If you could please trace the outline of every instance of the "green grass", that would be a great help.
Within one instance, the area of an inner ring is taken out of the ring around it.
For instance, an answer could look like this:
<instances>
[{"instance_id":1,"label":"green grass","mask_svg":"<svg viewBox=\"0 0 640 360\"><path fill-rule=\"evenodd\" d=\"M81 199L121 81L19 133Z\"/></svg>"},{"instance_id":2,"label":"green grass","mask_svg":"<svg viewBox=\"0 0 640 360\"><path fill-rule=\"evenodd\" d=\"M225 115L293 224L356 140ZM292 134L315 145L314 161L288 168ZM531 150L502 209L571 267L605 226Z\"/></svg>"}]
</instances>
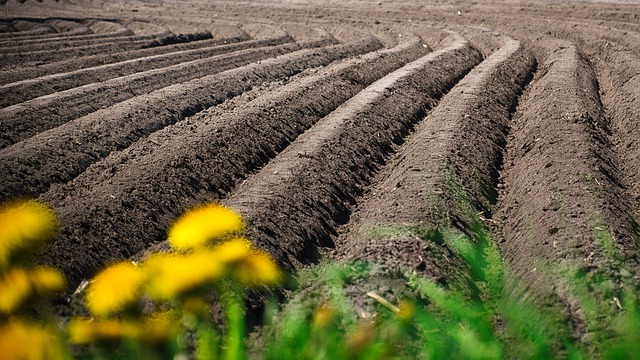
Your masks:
<instances>
[{"instance_id":1,"label":"green grass","mask_svg":"<svg viewBox=\"0 0 640 360\"><path fill-rule=\"evenodd\" d=\"M395 295L385 294L397 300L394 305L400 312L391 311L387 304L366 295L372 284L385 284L390 274L371 264L354 262L350 263L327 263L300 272L301 289L282 310L276 314L265 332L265 342L269 345L265 359L295 358L302 359L339 359L440 358L453 356L457 358L501 358L502 347L491 334L491 323L481 315L482 311L455 293L446 291L433 282L422 278L413 279L411 286L397 287ZM367 310L358 314L354 300L359 297L365 300ZM318 322L318 315L329 311L325 322Z\"/></svg>"},{"instance_id":2,"label":"green grass","mask_svg":"<svg viewBox=\"0 0 640 360\"><path fill-rule=\"evenodd\" d=\"M483 222L460 184L450 172L444 172L446 191L455 205L455 215L465 223L466 232L450 226L450 214L445 210L443 201L437 197L432 204L432 213L440 215L434 224L405 225L389 224L366 225L358 229L357 235L376 241L416 238L447 246L467 264L469 272L480 294L470 298L461 291L443 287L429 279L381 269L375 264L351 263L343 264L327 263L300 272L300 289L267 328L267 343L273 344L266 358L281 358L297 354L306 359L324 358L322 354L332 353L337 358L388 358L392 353L395 358L446 358L497 359L514 356L520 358L546 358L553 353L553 345L549 340L550 330L545 318L528 303L520 298L504 295L504 270L500 254ZM359 316L356 308L366 306L368 310L363 312L375 320L376 334L359 353L351 351L349 340L367 319ZM388 298L399 304L411 304L415 311L410 319L398 319L389 309L364 295L377 288L383 290ZM313 329L313 313L325 303L337 309L333 327ZM326 349L318 349L318 339L327 339ZM285 329L297 329L283 337ZM393 286L399 278L403 285ZM292 354L288 352L292 346L297 348Z\"/></svg>"}]
</instances>

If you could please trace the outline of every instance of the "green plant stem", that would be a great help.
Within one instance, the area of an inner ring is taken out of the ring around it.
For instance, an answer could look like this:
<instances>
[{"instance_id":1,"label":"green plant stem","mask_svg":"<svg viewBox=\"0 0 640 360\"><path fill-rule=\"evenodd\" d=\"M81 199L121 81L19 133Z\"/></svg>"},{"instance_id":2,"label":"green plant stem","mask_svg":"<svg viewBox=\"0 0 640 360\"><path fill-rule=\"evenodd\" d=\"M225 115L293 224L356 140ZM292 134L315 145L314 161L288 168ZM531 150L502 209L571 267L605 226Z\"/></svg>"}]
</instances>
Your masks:
<instances>
[{"instance_id":1,"label":"green plant stem","mask_svg":"<svg viewBox=\"0 0 640 360\"><path fill-rule=\"evenodd\" d=\"M244 359L243 339L245 330L244 327L244 320L243 297L240 293L240 291L236 291L233 295L229 296L226 312L227 312L228 329L226 341L226 347L224 355L224 360L239 360Z\"/></svg>"},{"instance_id":2,"label":"green plant stem","mask_svg":"<svg viewBox=\"0 0 640 360\"><path fill-rule=\"evenodd\" d=\"M216 331L210 323L202 321L198 325L196 332L197 340L197 346L196 350L197 354L196 358L199 360L215 360L219 359L219 340L218 335Z\"/></svg>"}]
</instances>

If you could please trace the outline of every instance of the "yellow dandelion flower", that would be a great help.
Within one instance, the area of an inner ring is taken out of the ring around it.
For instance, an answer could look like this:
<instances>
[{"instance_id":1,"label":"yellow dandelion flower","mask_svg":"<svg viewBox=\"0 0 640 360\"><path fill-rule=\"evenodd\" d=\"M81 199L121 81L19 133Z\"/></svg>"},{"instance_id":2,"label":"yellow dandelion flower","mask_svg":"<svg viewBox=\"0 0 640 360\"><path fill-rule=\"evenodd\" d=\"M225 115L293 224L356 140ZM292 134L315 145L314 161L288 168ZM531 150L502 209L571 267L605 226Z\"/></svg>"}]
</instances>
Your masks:
<instances>
[{"instance_id":1,"label":"yellow dandelion flower","mask_svg":"<svg viewBox=\"0 0 640 360\"><path fill-rule=\"evenodd\" d=\"M140 268L130 262L121 262L109 266L98 274L89 285L86 298L87 306L92 313L97 316L104 316L121 310L133 303L138 299L142 292L144 283L146 279L145 274Z\"/></svg>"},{"instance_id":2,"label":"yellow dandelion flower","mask_svg":"<svg viewBox=\"0 0 640 360\"><path fill-rule=\"evenodd\" d=\"M312 327L316 329L322 329L328 326L332 322L336 315L336 310L327 303L323 304L314 312L312 320Z\"/></svg>"},{"instance_id":3,"label":"yellow dandelion flower","mask_svg":"<svg viewBox=\"0 0 640 360\"><path fill-rule=\"evenodd\" d=\"M162 343L167 341L176 335L179 331L178 326L179 322L177 322L172 312L163 312L157 313L148 316L143 319L143 328L144 330L142 334L144 339L145 340L152 343Z\"/></svg>"},{"instance_id":4,"label":"yellow dandelion flower","mask_svg":"<svg viewBox=\"0 0 640 360\"><path fill-rule=\"evenodd\" d=\"M280 269L270 256L265 253L255 251L250 255L238 263L232 275L240 282L246 285L253 286L274 285L280 282L282 278L282 273Z\"/></svg>"},{"instance_id":5,"label":"yellow dandelion flower","mask_svg":"<svg viewBox=\"0 0 640 360\"><path fill-rule=\"evenodd\" d=\"M66 353L55 330L49 327L17 321L11 321L8 323L0 326L0 353L3 359L9 360L18 359L24 360L57 359L67 358Z\"/></svg>"},{"instance_id":6,"label":"yellow dandelion flower","mask_svg":"<svg viewBox=\"0 0 640 360\"><path fill-rule=\"evenodd\" d=\"M126 338L136 339L141 337L144 332L141 326L136 322L111 319L106 319L98 320L82 318L73 318L67 328L70 342L77 345L84 345L99 342L116 342Z\"/></svg>"},{"instance_id":7,"label":"yellow dandelion flower","mask_svg":"<svg viewBox=\"0 0 640 360\"><path fill-rule=\"evenodd\" d=\"M74 344L80 345L89 344L96 341L96 333L93 319L73 318L68 325L67 330L70 342Z\"/></svg>"},{"instance_id":8,"label":"yellow dandelion flower","mask_svg":"<svg viewBox=\"0 0 640 360\"><path fill-rule=\"evenodd\" d=\"M53 268L47 267L39 267L34 269L30 274L32 284L36 291L43 293L52 292L60 292L66 288L66 279L59 270Z\"/></svg>"},{"instance_id":9,"label":"yellow dandelion flower","mask_svg":"<svg viewBox=\"0 0 640 360\"><path fill-rule=\"evenodd\" d=\"M240 261L244 259L251 254L252 250L252 246L249 240L244 238L236 238L225 242L215 247L214 249L216 256L222 263L227 264L231 264Z\"/></svg>"},{"instance_id":10,"label":"yellow dandelion flower","mask_svg":"<svg viewBox=\"0 0 640 360\"><path fill-rule=\"evenodd\" d=\"M24 325L26 324L12 322L12 323L7 324L0 327L0 353L7 358L18 359L24 356L23 351L31 347L31 344L29 334L29 329Z\"/></svg>"},{"instance_id":11,"label":"yellow dandelion flower","mask_svg":"<svg viewBox=\"0 0 640 360\"><path fill-rule=\"evenodd\" d=\"M249 240L245 238L236 238L218 245L214 249L217 259L223 263L227 271L237 280L246 285L256 286L259 285L269 285L278 283L282 277L282 273L277 265L268 254L253 249Z\"/></svg>"},{"instance_id":12,"label":"yellow dandelion flower","mask_svg":"<svg viewBox=\"0 0 640 360\"><path fill-rule=\"evenodd\" d=\"M95 323L96 327L96 332L98 340L103 341L118 341L125 338L129 338L133 339L140 338L143 332L143 330L139 323L133 321L105 319L106 320L99 320Z\"/></svg>"},{"instance_id":13,"label":"yellow dandelion flower","mask_svg":"<svg viewBox=\"0 0 640 360\"><path fill-rule=\"evenodd\" d=\"M50 207L35 201L16 201L6 204L0 208L0 267L4 267L8 265L11 255L16 251L21 249L28 250L51 236L55 230L57 225L56 217Z\"/></svg>"},{"instance_id":14,"label":"yellow dandelion flower","mask_svg":"<svg viewBox=\"0 0 640 360\"><path fill-rule=\"evenodd\" d=\"M168 240L170 245L175 249L181 250L198 248L229 235L240 232L243 228L243 221L239 214L224 206L215 204L207 204L188 211L173 224L169 232Z\"/></svg>"},{"instance_id":15,"label":"yellow dandelion flower","mask_svg":"<svg viewBox=\"0 0 640 360\"><path fill-rule=\"evenodd\" d=\"M9 314L18 309L31 294L32 290L32 284L31 284L28 271L22 268L15 267L0 275L0 297L0 313Z\"/></svg>"},{"instance_id":16,"label":"yellow dandelion flower","mask_svg":"<svg viewBox=\"0 0 640 360\"><path fill-rule=\"evenodd\" d=\"M197 317L206 317L209 313L209 305L200 297L188 297L183 303L183 312L187 314L193 315Z\"/></svg>"},{"instance_id":17,"label":"yellow dandelion flower","mask_svg":"<svg viewBox=\"0 0 640 360\"><path fill-rule=\"evenodd\" d=\"M399 318L405 321L409 321L413 318L416 311L416 308L414 304L408 301L404 301L400 303L399 308L400 311L397 314Z\"/></svg>"},{"instance_id":18,"label":"yellow dandelion flower","mask_svg":"<svg viewBox=\"0 0 640 360\"><path fill-rule=\"evenodd\" d=\"M172 299L187 293L201 288L220 278L223 273L223 268L221 263L215 257L212 251L203 249L195 252L184 254L156 254L151 256L145 263L145 270L149 276L148 293L153 299L163 301Z\"/></svg>"}]
</instances>

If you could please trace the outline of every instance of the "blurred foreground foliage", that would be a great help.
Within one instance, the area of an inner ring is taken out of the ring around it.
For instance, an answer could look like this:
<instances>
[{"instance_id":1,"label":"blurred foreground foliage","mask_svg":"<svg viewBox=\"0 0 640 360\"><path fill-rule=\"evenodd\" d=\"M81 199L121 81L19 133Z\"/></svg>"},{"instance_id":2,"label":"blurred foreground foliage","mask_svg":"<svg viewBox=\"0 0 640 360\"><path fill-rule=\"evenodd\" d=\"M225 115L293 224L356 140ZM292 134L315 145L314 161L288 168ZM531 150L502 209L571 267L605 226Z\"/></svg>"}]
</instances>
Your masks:
<instances>
[{"instance_id":1,"label":"blurred foreground foliage","mask_svg":"<svg viewBox=\"0 0 640 360\"><path fill-rule=\"evenodd\" d=\"M500 359L514 356L508 344L517 343L531 359L554 356L546 340L549 335L534 309L523 302L495 299L491 302L468 299L426 278L414 276L405 279L406 296L389 300L373 291L365 293L373 310L363 311L347 292L353 281L368 282L376 275L375 266L362 262L332 263L310 268L288 278L269 255L257 249L243 236L244 222L240 215L222 205L206 204L189 210L174 223L169 231L170 251L152 254L140 262L122 260L109 265L81 287L85 314L68 319L57 319L50 309L50 296L66 291L65 278L58 270L32 264L31 257L55 234L58 224L52 208L36 201L23 200L6 203L0 209L0 359L66 359L74 357L102 359L238 359L255 358L278 359L344 359L439 358ZM630 295L622 301L626 312L615 321L616 327L607 348L600 349L602 357L616 359L637 356L640 342L640 313L634 296ZM304 292L294 293L285 304L266 301L264 326L252 335L247 330L246 298L251 289L278 288L295 277L301 288L313 285L322 290L303 300ZM590 354L578 345L568 343L561 357L590 358Z\"/></svg>"}]
</instances>

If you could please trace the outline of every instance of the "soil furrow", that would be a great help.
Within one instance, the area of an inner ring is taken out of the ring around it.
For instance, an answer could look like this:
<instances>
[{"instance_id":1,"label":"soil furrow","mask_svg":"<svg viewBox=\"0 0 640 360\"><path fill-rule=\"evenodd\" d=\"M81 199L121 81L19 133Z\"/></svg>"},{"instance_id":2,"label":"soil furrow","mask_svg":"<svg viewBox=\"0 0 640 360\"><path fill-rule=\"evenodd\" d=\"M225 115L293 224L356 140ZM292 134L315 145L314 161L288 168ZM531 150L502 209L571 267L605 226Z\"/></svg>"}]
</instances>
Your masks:
<instances>
[{"instance_id":1,"label":"soil furrow","mask_svg":"<svg viewBox=\"0 0 640 360\"><path fill-rule=\"evenodd\" d=\"M638 135L640 131L640 82L640 58L624 48L606 41L597 41L587 45L595 50L594 59L599 72L601 97L611 126L611 133L609 137L612 141L619 160L619 165L628 194L637 219L640 219L640 141Z\"/></svg>"},{"instance_id":2,"label":"soil furrow","mask_svg":"<svg viewBox=\"0 0 640 360\"><path fill-rule=\"evenodd\" d=\"M31 30L18 30L14 32L0 34L0 41L16 41L27 40L48 39L54 37L58 37L62 36L50 27L43 24L39 24ZM74 36L73 34L68 36Z\"/></svg>"},{"instance_id":3,"label":"soil furrow","mask_svg":"<svg viewBox=\"0 0 640 360\"><path fill-rule=\"evenodd\" d=\"M548 48L549 57L541 67L540 73L523 100L513 121L513 134L509 141L503 176L505 189L501 195L499 206L500 221L503 225L503 241L501 245L509 275L507 279L512 292L517 295L526 290L525 298L549 317L549 331L559 332L568 327L573 337L589 347L604 341L604 332L617 312L614 298L619 298L623 287L636 292L638 246L629 222L634 221L625 202L613 151L608 139L609 128L600 101L596 76L586 56L572 44L552 39L539 39L539 43ZM557 337L557 350L563 346Z\"/></svg>"},{"instance_id":4,"label":"soil furrow","mask_svg":"<svg viewBox=\"0 0 640 360\"><path fill-rule=\"evenodd\" d=\"M64 60L72 57L76 57L108 53L113 53L139 49L144 48L149 42L149 40L138 40L140 41L115 43L111 42L105 44L89 45L78 47L67 48L54 51L48 50L40 50L27 52L9 53L0 54L0 66L8 68L22 67L25 63L29 66L39 65Z\"/></svg>"},{"instance_id":5,"label":"soil furrow","mask_svg":"<svg viewBox=\"0 0 640 360\"><path fill-rule=\"evenodd\" d=\"M222 197L253 169L260 167L301 133L359 91L389 72L425 54L428 50L417 37L392 49L377 52L329 66L325 69L291 81L267 96L239 105L232 111L214 116L206 112L156 133L120 153L113 154L102 162L96 164L67 185L53 188L42 197L54 205L64 222L66 228L46 260L60 265L78 282L97 268L104 260L130 256L150 245L164 240L166 228L176 215L195 201ZM87 247L87 257L68 260L69 248ZM89 227L85 226L87 216L103 218L104 222ZM173 184L173 191L159 193L155 190L167 183ZM120 212L123 200L128 204L126 213ZM149 224L143 228L137 225L141 221ZM81 244L77 244L77 239L83 239Z\"/></svg>"},{"instance_id":6,"label":"soil furrow","mask_svg":"<svg viewBox=\"0 0 640 360\"><path fill-rule=\"evenodd\" d=\"M56 92L62 91L91 83L100 82L115 78L178 64L185 62L229 53L251 48L279 45L294 41L288 34L284 33L279 36L271 39L246 41L238 44L216 45L199 49L185 50L133 59L110 64L96 66L68 72L54 74L42 77L20 81L0 86L0 107L5 107Z\"/></svg>"},{"instance_id":7,"label":"soil furrow","mask_svg":"<svg viewBox=\"0 0 640 360\"><path fill-rule=\"evenodd\" d=\"M251 225L250 236L258 245L277 257L281 263L294 268L317 261L320 247L332 247L331 235L336 233L337 227L348 219L351 207L395 145L401 143L412 127L436 104L437 100L482 59L481 54L457 35L456 41L449 47L428 55L383 78L362 92L303 134L289 147L237 190L226 203L246 216Z\"/></svg>"},{"instance_id":8,"label":"soil furrow","mask_svg":"<svg viewBox=\"0 0 640 360\"><path fill-rule=\"evenodd\" d=\"M110 34L75 35L69 36L52 37L43 39L37 38L26 38L28 39L13 38L5 40L0 40L0 49L4 53L13 53L35 51L44 50L48 48L53 51L60 47L62 48L69 47L96 44L113 41L134 41L136 36L130 29L126 29Z\"/></svg>"},{"instance_id":9,"label":"soil furrow","mask_svg":"<svg viewBox=\"0 0 640 360\"><path fill-rule=\"evenodd\" d=\"M70 38L77 36L93 35L93 31L87 26L74 21L69 21L58 19L40 20L36 21L15 19L11 22L12 26L20 31L6 36L0 37L0 39L17 40L46 40L53 38L65 37Z\"/></svg>"},{"instance_id":10,"label":"soil furrow","mask_svg":"<svg viewBox=\"0 0 640 360\"><path fill-rule=\"evenodd\" d=\"M253 49L242 50L228 54L219 55L172 65L159 69L154 69L96 83L89 84L37 98L23 103L0 109L0 133L0 149L41 132L55 127L74 119L108 107L139 95L145 94L165 87L218 73L273 57L308 48L315 48L336 43L334 38L321 38L320 39Z\"/></svg>"},{"instance_id":11,"label":"soil furrow","mask_svg":"<svg viewBox=\"0 0 640 360\"><path fill-rule=\"evenodd\" d=\"M31 39L46 38L54 32L52 28L45 26L38 26L31 30L24 31L16 30L0 33L0 40L15 39L17 40L22 39Z\"/></svg>"},{"instance_id":12,"label":"soil furrow","mask_svg":"<svg viewBox=\"0 0 640 360\"><path fill-rule=\"evenodd\" d=\"M44 19L43 23L55 29L59 33L65 34L80 35L91 34L93 33L90 28L86 25L76 21L59 18L51 18L49 19Z\"/></svg>"},{"instance_id":13,"label":"soil furrow","mask_svg":"<svg viewBox=\"0 0 640 360\"><path fill-rule=\"evenodd\" d=\"M481 224L472 223L479 211L487 212L495 198L494 186L497 181L511 116L519 96L532 74L535 64L534 57L515 40L499 36L496 40L503 42L502 46L471 72L445 96L439 104L417 127L415 132L379 177L375 186L371 188L338 241L334 257L340 259L363 259L383 264L388 271L405 273L418 272L470 297L479 296L475 281L487 281L488 276L460 252L458 244L449 242L457 231L474 239L478 246L491 246L475 238ZM420 250L415 253L406 249Z\"/></svg>"},{"instance_id":14,"label":"soil furrow","mask_svg":"<svg viewBox=\"0 0 640 360\"><path fill-rule=\"evenodd\" d=\"M2 34L11 33L15 33L16 31L17 30L8 23L9 22L4 21L0 21L0 35Z\"/></svg>"},{"instance_id":15,"label":"soil furrow","mask_svg":"<svg viewBox=\"0 0 640 360\"><path fill-rule=\"evenodd\" d=\"M249 40L248 35L240 37L222 38L210 40L204 40L130 51L107 54L89 55L36 66L29 65L27 64L15 69L0 71L0 84L6 84L48 75L52 74L61 73L92 67L135 59L172 53L173 52L210 47L241 42Z\"/></svg>"},{"instance_id":16,"label":"soil furrow","mask_svg":"<svg viewBox=\"0 0 640 360\"><path fill-rule=\"evenodd\" d=\"M13 31L8 31L0 34L0 39L9 39L46 38L49 36L55 36L57 35L51 27L40 24L38 24L32 27L20 29L21 28L15 26L15 22L10 22L12 23L8 24Z\"/></svg>"},{"instance_id":17,"label":"soil furrow","mask_svg":"<svg viewBox=\"0 0 640 360\"><path fill-rule=\"evenodd\" d=\"M151 35L136 35L128 28L125 34L114 34L109 36L102 34L95 34L90 38L86 38L87 34L83 39L78 36L54 38L43 40L37 39L32 41L16 43L4 44L0 43L0 50L5 54L27 53L31 52L54 51L59 51L74 47L79 48L89 46L93 46L108 45L104 43L109 43L109 46L120 44L130 44L139 43L143 46L152 42L159 37L170 35L169 32Z\"/></svg>"},{"instance_id":18,"label":"soil furrow","mask_svg":"<svg viewBox=\"0 0 640 360\"><path fill-rule=\"evenodd\" d=\"M93 33L88 35L81 35L67 36L63 34L59 34L58 37L38 38L27 39L13 38L2 40L0 38L0 47L19 46L41 44L46 44L59 41L72 43L76 46L83 44L81 41L88 40L100 39L100 41L105 41L104 39L116 38L121 37L130 37L135 36L134 32L130 29L120 24L114 22L100 21L98 20L89 22L88 25Z\"/></svg>"},{"instance_id":19,"label":"soil furrow","mask_svg":"<svg viewBox=\"0 0 640 360\"><path fill-rule=\"evenodd\" d=\"M55 51L37 49L29 51L5 53L0 54L0 64L4 67L12 67L21 66L25 64L34 64L39 65L67 59L70 57L75 57L108 53L113 53L144 48L153 40L171 34L168 30L155 34L147 35L143 35L141 39L130 41L110 41L106 43L102 43L59 49Z\"/></svg>"},{"instance_id":20,"label":"soil furrow","mask_svg":"<svg viewBox=\"0 0 640 360\"><path fill-rule=\"evenodd\" d=\"M325 66L336 60L369 52L382 46L375 37L366 37L350 43L315 49L306 49L221 73L207 76L182 84L177 84L137 97L77 119L0 150L0 167L7 170L0 174L0 199L5 199L20 195L37 195L47 190L51 184L69 181L95 162L105 157L112 151L126 148L136 140L162 128L235 96L262 83L290 77L308 68Z\"/></svg>"}]
</instances>

